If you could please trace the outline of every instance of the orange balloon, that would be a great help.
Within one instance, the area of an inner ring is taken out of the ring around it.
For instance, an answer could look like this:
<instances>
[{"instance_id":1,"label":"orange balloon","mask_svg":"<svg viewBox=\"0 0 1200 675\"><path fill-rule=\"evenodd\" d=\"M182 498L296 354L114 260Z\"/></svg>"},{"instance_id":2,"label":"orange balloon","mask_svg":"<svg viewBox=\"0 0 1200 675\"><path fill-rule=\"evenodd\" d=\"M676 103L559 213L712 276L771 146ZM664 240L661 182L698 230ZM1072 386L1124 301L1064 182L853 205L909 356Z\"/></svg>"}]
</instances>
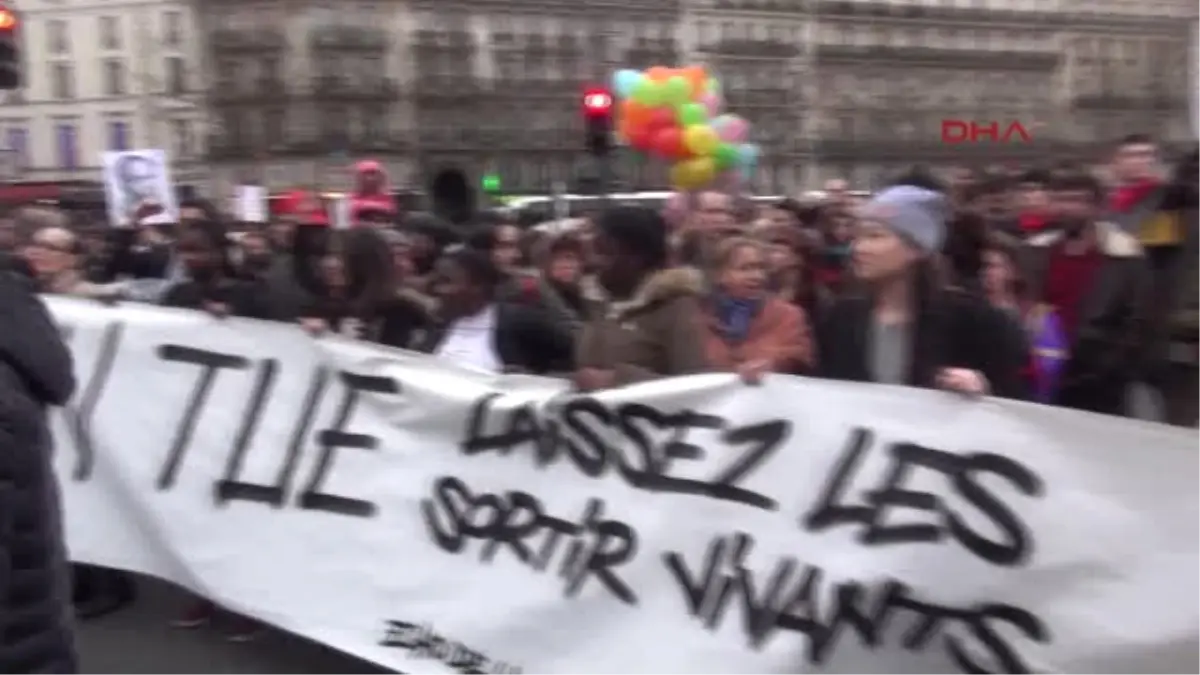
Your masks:
<instances>
[{"instance_id":1,"label":"orange balloon","mask_svg":"<svg viewBox=\"0 0 1200 675\"><path fill-rule=\"evenodd\" d=\"M650 80L656 82L664 82L674 75L674 69L660 66L656 66L645 71L645 76Z\"/></svg>"},{"instance_id":2,"label":"orange balloon","mask_svg":"<svg viewBox=\"0 0 1200 675\"><path fill-rule=\"evenodd\" d=\"M639 128L631 123L629 119L623 117L618 120L617 134L618 140L628 143L635 135Z\"/></svg>"},{"instance_id":3,"label":"orange balloon","mask_svg":"<svg viewBox=\"0 0 1200 675\"><path fill-rule=\"evenodd\" d=\"M708 78L708 74L703 66L692 66L682 69L681 74L689 83L693 97L697 97L704 93Z\"/></svg>"},{"instance_id":4,"label":"orange balloon","mask_svg":"<svg viewBox=\"0 0 1200 675\"><path fill-rule=\"evenodd\" d=\"M625 125L629 125L629 128L634 129L644 126L649 120L652 110L631 99L625 99L620 106L620 124Z\"/></svg>"}]
</instances>

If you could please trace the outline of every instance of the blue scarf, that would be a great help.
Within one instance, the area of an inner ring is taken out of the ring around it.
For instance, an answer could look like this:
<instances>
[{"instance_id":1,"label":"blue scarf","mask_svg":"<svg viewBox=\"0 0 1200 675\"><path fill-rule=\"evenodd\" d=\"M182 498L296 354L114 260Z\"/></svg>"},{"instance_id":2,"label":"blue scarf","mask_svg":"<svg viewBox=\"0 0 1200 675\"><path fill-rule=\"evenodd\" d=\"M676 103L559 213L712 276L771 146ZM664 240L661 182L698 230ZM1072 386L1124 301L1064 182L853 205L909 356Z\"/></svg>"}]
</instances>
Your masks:
<instances>
[{"instance_id":1,"label":"blue scarf","mask_svg":"<svg viewBox=\"0 0 1200 675\"><path fill-rule=\"evenodd\" d=\"M760 299L743 299L733 298L722 294L716 297L716 316L719 329L726 339L731 342L741 342L746 339L761 304Z\"/></svg>"}]
</instances>

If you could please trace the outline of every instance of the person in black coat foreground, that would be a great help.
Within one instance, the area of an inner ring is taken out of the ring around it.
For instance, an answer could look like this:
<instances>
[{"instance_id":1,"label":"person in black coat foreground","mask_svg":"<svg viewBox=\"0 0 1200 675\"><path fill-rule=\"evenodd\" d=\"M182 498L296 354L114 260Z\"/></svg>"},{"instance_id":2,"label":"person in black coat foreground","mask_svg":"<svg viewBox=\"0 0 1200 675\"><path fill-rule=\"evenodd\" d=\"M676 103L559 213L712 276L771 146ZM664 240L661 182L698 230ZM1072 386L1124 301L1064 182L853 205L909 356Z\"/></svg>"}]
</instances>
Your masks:
<instances>
[{"instance_id":1,"label":"person in black coat foreground","mask_svg":"<svg viewBox=\"0 0 1200 675\"><path fill-rule=\"evenodd\" d=\"M842 298L828 310L818 333L819 375L831 379L937 388L968 394L1023 398L1026 394L1022 373L1028 359L1028 349L1019 323L970 294L945 288L939 281L934 261L945 240L945 197L939 193L915 186L898 186L879 193L867 207L852 247L855 276L863 286L864 294Z\"/></svg>"},{"instance_id":2,"label":"person in black coat foreground","mask_svg":"<svg viewBox=\"0 0 1200 675\"><path fill-rule=\"evenodd\" d=\"M438 322L417 345L417 349L477 370L544 375L570 372L572 367L573 338L568 328L554 322L542 307L504 299L500 289L506 279L486 253L470 247L449 248L435 265L430 288L439 305Z\"/></svg>"},{"instance_id":3,"label":"person in black coat foreground","mask_svg":"<svg viewBox=\"0 0 1200 675\"><path fill-rule=\"evenodd\" d=\"M64 540L59 490L52 465L53 442L47 419L46 406L65 404L75 389L72 358L49 313L26 282L9 273L0 273L0 482L0 673L78 673L71 609L71 586Z\"/></svg>"}]
</instances>

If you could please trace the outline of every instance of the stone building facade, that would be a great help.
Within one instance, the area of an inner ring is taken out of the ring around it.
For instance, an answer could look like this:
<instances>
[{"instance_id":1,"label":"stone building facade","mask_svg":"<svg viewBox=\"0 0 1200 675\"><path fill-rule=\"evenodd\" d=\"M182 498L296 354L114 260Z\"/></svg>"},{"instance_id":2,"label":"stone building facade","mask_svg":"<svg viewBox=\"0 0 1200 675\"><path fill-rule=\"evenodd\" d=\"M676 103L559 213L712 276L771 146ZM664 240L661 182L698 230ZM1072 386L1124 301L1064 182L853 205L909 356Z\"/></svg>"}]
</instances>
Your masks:
<instances>
[{"instance_id":1,"label":"stone building facade","mask_svg":"<svg viewBox=\"0 0 1200 675\"><path fill-rule=\"evenodd\" d=\"M939 166L993 162L1023 162L1063 155L1094 156L1121 132L1143 128L1178 144L1192 141L1188 61L1197 8L1185 0L804 0L629 0L598 2L561 0L209 0L196 4L207 47L211 159L221 183L257 178L274 185L313 183L335 190L347 184L349 162L369 155L387 164L398 182L418 188L441 168L456 167L472 178L495 174L508 192L543 192L586 175L579 96L588 85L603 84L614 68L703 62L723 79L729 107L750 119L765 153L753 188L762 193L791 193L839 175L867 188L914 161ZM1032 134L1028 143L945 143L940 132L944 120L1017 122ZM613 168L623 188L662 188L666 172L655 163L641 164L618 153Z\"/></svg>"}]
</instances>

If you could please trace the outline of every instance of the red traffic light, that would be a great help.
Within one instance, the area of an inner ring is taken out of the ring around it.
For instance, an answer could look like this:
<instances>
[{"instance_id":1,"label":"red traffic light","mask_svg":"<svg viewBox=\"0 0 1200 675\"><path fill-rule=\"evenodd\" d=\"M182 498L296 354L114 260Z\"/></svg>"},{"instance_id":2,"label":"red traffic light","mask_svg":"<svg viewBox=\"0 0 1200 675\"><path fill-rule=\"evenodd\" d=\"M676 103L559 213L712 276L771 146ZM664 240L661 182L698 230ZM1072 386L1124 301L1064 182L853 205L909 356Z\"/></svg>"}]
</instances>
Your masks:
<instances>
[{"instance_id":1,"label":"red traffic light","mask_svg":"<svg viewBox=\"0 0 1200 675\"><path fill-rule=\"evenodd\" d=\"M590 116L595 116L608 115L613 105L613 97L608 91L601 89L594 89L586 91L583 97L583 103L584 111Z\"/></svg>"},{"instance_id":2,"label":"red traffic light","mask_svg":"<svg viewBox=\"0 0 1200 675\"><path fill-rule=\"evenodd\" d=\"M15 29L17 25L17 19L14 13L6 8L0 8L0 31L9 31Z\"/></svg>"}]
</instances>

